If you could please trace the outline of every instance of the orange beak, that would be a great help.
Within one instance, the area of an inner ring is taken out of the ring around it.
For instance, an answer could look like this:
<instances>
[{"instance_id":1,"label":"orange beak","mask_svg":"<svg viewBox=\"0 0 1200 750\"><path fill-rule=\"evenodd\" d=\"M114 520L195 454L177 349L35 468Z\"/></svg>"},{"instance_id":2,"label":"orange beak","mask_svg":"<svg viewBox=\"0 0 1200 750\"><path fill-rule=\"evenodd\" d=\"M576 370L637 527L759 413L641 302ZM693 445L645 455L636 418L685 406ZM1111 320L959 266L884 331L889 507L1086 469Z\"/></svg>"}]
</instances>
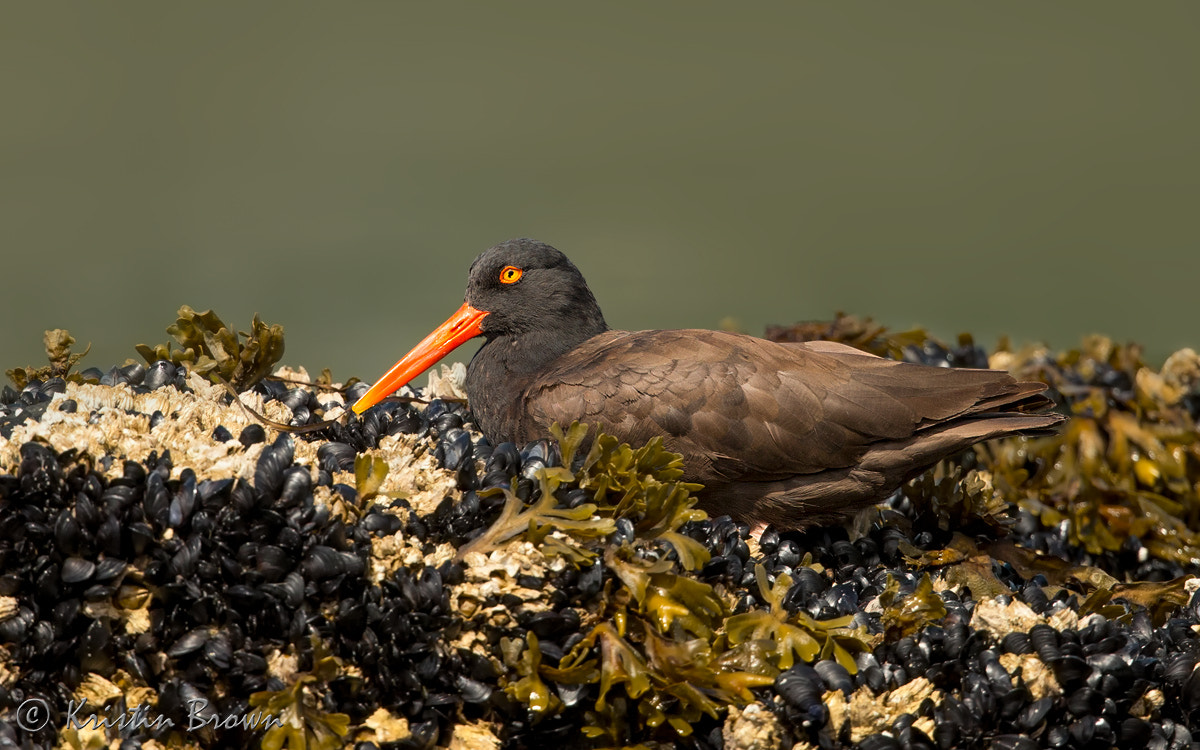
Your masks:
<instances>
[{"instance_id":1,"label":"orange beak","mask_svg":"<svg viewBox=\"0 0 1200 750\"><path fill-rule=\"evenodd\" d=\"M481 334L481 322L488 312L475 309L465 302L448 320L431 333L397 363L364 394L352 407L355 413L360 414L415 378L456 348L468 340Z\"/></svg>"}]
</instances>

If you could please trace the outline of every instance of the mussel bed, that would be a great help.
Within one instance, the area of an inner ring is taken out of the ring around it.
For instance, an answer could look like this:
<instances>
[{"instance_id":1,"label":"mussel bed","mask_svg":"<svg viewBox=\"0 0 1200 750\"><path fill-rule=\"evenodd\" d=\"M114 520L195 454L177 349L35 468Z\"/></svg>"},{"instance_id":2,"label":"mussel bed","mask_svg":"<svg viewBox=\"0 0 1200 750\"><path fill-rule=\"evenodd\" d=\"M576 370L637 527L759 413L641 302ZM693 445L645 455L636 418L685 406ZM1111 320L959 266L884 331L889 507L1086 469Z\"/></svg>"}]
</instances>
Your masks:
<instances>
[{"instance_id":1,"label":"mussel bed","mask_svg":"<svg viewBox=\"0 0 1200 750\"><path fill-rule=\"evenodd\" d=\"M955 346L842 318L827 326L776 330L775 338L830 338L931 365L998 366L1049 382L1072 424L1060 437L998 441L944 463L846 526L752 535L745 525L697 515L670 455L653 446L576 451L570 431L525 446L489 444L444 379L426 403L388 400L359 417L344 408L365 386L336 390L286 367L240 396L255 411L297 426L333 420L319 431L294 435L261 425L223 390L168 359L28 382L0 399L0 747L301 747L324 748L541 747L848 748L1186 748L1200 719L1200 374L1195 353L1180 353L1154 371L1135 348L1096 338L1067 353L1035 348L986 354L966 338ZM167 717L171 722L92 728L72 725L67 707L87 699L86 715ZM215 725L257 712L287 718L282 728ZM49 710L49 722L33 728L21 712L33 700Z\"/></svg>"}]
</instances>

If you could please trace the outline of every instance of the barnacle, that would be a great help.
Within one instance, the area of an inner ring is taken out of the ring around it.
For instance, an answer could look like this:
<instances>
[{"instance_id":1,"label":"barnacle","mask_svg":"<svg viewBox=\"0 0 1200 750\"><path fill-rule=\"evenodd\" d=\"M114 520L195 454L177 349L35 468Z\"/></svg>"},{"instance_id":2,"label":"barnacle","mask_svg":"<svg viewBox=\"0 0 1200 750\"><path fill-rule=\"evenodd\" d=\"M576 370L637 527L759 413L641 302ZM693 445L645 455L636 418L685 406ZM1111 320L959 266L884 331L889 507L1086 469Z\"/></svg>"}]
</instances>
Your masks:
<instances>
[{"instance_id":1,"label":"barnacle","mask_svg":"<svg viewBox=\"0 0 1200 750\"><path fill-rule=\"evenodd\" d=\"M411 734L408 721L402 717L397 717L384 708L379 708L366 719L355 731L355 739L359 742L373 742L377 745L385 743L391 743L400 742L409 738Z\"/></svg>"},{"instance_id":2,"label":"barnacle","mask_svg":"<svg viewBox=\"0 0 1200 750\"><path fill-rule=\"evenodd\" d=\"M831 691L825 695L830 715L829 724L834 734L840 733L846 725L849 729L849 740L856 746L870 735L891 728L899 715L927 713L930 699L937 701L942 693L925 677L919 676L911 681L895 689L876 695L867 687L859 688L847 698L837 691Z\"/></svg>"},{"instance_id":3,"label":"barnacle","mask_svg":"<svg viewBox=\"0 0 1200 750\"><path fill-rule=\"evenodd\" d=\"M1001 351L991 363L1049 381L1075 419L1059 438L996 442L942 464L855 528L764 533L756 545L728 518L707 519L693 507L695 485L680 483L678 458L660 445L626 446L581 424L554 430L559 444L492 445L476 436L462 404L436 400L422 410L397 401L294 438L245 429L249 415L197 372L184 378L168 360L114 386L71 383L0 399L0 541L0 688L13 695L88 696L91 706L151 705L165 713L196 696L222 712L279 716L289 722L263 737L265 747L338 747L355 743L413 747L663 746L724 747L907 747L1050 744L1174 746L1200 712L1194 535L1200 527L1196 420L1200 413L1200 357L1185 349L1151 370L1136 348L1094 337L1075 352ZM891 356L937 364L980 364L981 351L967 339L950 348L918 331L893 335L872 323L844 317L818 332ZM245 405L283 422L294 405L324 411L343 398L320 390L317 402L303 373L293 389L273 378L239 395ZM231 747L258 741L235 728L129 739L150 746ZM113 747L126 737L76 734L57 728L62 747ZM51 745L54 726L28 741Z\"/></svg>"},{"instance_id":4,"label":"barnacle","mask_svg":"<svg viewBox=\"0 0 1200 750\"><path fill-rule=\"evenodd\" d=\"M267 325L255 314L250 332L240 332L244 342L211 310L198 313L185 304L178 310L178 320L165 329L181 347L173 349L170 343L155 346L137 345L136 350L150 363L160 360L169 360L178 365L183 365L215 382L227 382L240 392L251 387L268 375L284 353L284 333L282 325Z\"/></svg>"}]
</instances>

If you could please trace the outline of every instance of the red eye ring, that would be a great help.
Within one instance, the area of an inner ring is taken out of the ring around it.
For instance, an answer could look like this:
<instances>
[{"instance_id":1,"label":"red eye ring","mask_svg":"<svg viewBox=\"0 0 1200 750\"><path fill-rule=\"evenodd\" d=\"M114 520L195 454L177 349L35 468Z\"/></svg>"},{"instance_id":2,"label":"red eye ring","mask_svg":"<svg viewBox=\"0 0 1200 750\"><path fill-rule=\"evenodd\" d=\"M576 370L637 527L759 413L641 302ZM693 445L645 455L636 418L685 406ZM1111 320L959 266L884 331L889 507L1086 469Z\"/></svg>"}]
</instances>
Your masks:
<instances>
[{"instance_id":1,"label":"red eye ring","mask_svg":"<svg viewBox=\"0 0 1200 750\"><path fill-rule=\"evenodd\" d=\"M513 284L520 280L523 274L523 269L510 265L504 267L499 274L499 279L501 283L508 284Z\"/></svg>"}]
</instances>

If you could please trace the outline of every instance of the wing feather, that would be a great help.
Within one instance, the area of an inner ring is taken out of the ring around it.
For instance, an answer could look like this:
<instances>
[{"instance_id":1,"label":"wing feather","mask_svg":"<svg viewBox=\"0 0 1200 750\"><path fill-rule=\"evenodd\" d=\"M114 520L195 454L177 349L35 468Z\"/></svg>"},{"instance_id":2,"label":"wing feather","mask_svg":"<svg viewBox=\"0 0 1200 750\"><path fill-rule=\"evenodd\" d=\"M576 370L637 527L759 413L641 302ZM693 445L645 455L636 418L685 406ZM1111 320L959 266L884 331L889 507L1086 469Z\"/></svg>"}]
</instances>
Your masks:
<instances>
[{"instance_id":1,"label":"wing feather","mask_svg":"<svg viewBox=\"0 0 1200 750\"><path fill-rule=\"evenodd\" d=\"M669 449L705 459L700 478L735 481L742 476L761 480L853 466L874 441L905 439L924 427L964 414L982 400L1002 397L1016 385L1008 374L994 371L923 367L879 358L834 343L781 344L743 335L708 330L609 332L589 340L550 367L527 389L528 434L543 434L552 422L598 422L622 439L636 444L662 434Z\"/></svg>"}]
</instances>

